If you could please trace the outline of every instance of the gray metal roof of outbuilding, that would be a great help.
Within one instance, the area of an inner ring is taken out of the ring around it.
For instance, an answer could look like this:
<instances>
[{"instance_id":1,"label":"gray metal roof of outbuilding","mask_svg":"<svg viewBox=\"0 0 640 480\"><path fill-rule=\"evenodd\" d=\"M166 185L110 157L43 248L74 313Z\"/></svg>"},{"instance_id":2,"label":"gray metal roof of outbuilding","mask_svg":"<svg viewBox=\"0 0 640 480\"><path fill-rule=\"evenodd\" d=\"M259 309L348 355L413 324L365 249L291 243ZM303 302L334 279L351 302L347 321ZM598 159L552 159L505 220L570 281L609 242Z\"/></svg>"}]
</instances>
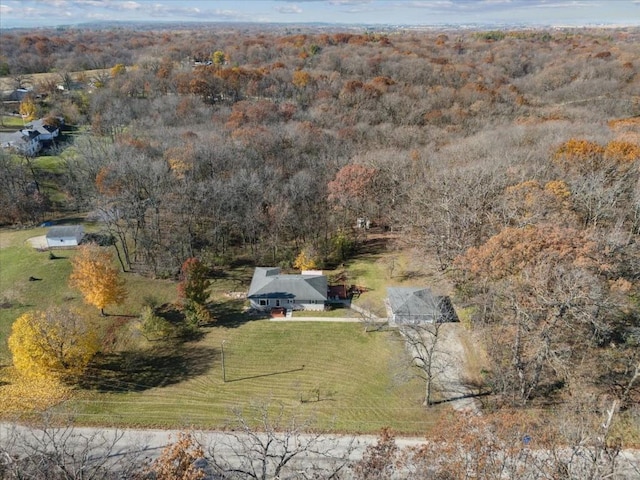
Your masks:
<instances>
[{"instance_id":1,"label":"gray metal roof of outbuilding","mask_svg":"<svg viewBox=\"0 0 640 480\"><path fill-rule=\"evenodd\" d=\"M448 296L437 296L432 293L430 289L418 287L387 287L387 293L390 307L396 318L396 323L409 322L432 322L434 321L455 322L459 320Z\"/></svg>"},{"instance_id":2,"label":"gray metal roof of outbuilding","mask_svg":"<svg viewBox=\"0 0 640 480\"><path fill-rule=\"evenodd\" d=\"M70 225L68 226L55 226L49 229L46 235L47 238L75 237L79 234L83 234L84 230L82 225Z\"/></svg>"}]
</instances>

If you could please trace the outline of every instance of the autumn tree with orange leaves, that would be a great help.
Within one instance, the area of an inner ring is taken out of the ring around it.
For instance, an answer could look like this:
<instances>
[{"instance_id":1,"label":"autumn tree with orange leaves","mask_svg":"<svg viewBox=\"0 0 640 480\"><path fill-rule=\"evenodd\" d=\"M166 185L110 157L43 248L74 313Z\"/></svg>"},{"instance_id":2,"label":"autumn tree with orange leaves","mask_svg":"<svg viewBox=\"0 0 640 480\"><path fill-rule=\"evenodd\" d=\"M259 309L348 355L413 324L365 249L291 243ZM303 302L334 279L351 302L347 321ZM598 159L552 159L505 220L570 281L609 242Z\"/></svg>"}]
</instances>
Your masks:
<instances>
[{"instance_id":1,"label":"autumn tree with orange leaves","mask_svg":"<svg viewBox=\"0 0 640 480\"><path fill-rule=\"evenodd\" d=\"M571 192L566 182L559 180L553 180L543 184L535 180L530 180L506 187L500 211L506 225L519 227L540 222L560 224L569 226L576 223L576 215L571 209Z\"/></svg>"},{"instance_id":2,"label":"autumn tree with orange leaves","mask_svg":"<svg viewBox=\"0 0 640 480\"><path fill-rule=\"evenodd\" d=\"M150 473L154 474L156 478L163 480L198 480L206 478L205 471L197 466L197 461L205 458L204 450L197 442L191 433L180 432L175 442L168 445L164 448L161 454L152 464L150 469Z\"/></svg>"},{"instance_id":3,"label":"autumn tree with orange leaves","mask_svg":"<svg viewBox=\"0 0 640 480\"><path fill-rule=\"evenodd\" d=\"M311 78L308 72L301 70L296 70L292 75L292 82L295 86L299 88L303 88L307 86L310 82Z\"/></svg>"},{"instance_id":4,"label":"autumn tree with orange leaves","mask_svg":"<svg viewBox=\"0 0 640 480\"><path fill-rule=\"evenodd\" d=\"M582 139L570 139L559 146L553 157L553 163L559 174L563 175L571 193L571 205L586 227L607 227L615 225L629 225L632 229L637 226L638 212L636 199L637 193L638 171L637 165L640 158L640 145L626 140L612 140L605 145Z\"/></svg>"},{"instance_id":5,"label":"autumn tree with orange leaves","mask_svg":"<svg viewBox=\"0 0 640 480\"><path fill-rule=\"evenodd\" d=\"M592 373L585 360L581 364L586 370L579 371L577 359L587 351L606 341L619 308L611 299L606 280L608 266L601 257L599 244L584 231L545 225L520 228L506 228L479 247L470 249L455 262L462 276L458 282L458 287L465 297L480 306L476 320L486 328L488 349L494 365L489 379L493 390L512 402L523 405L543 392L547 395L558 394L566 387L577 388Z\"/></svg>"},{"instance_id":6,"label":"autumn tree with orange leaves","mask_svg":"<svg viewBox=\"0 0 640 480\"><path fill-rule=\"evenodd\" d=\"M355 222L355 218L361 216L368 216L374 213L376 202L376 194L374 188L378 172L377 169L360 164L349 164L340 169L333 180L328 183L328 200L332 204L339 210L345 212L347 222Z\"/></svg>"},{"instance_id":7,"label":"autumn tree with orange leaves","mask_svg":"<svg viewBox=\"0 0 640 480\"><path fill-rule=\"evenodd\" d=\"M459 412L455 415L443 415L434 429L429 441L420 446L409 449L401 467L410 468L416 478L472 478L483 479L562 478L567 480L617 478L636 478L631 471L639 472L632 466L622 466L619 446L612 427L616 412L616 402L602 401L577 401L560 412L557 419L546 415L506 409L481 415ZM542 452L546 453L540 456L534 452Z\"/></svg>"},{"instance_id":8,"label":"autumn tree with orange leaves","mask_svg":"<svg viewBox=\"0 0 640 480\"><path fill-rule=\"evenodd\" d=\"M395 437L393 433L390 429L385 427L381 430L376 443L368 446L365 450L361 459L354 464L352 468L354 475L357 480L388 480L392 479L400 463L400 450L395 441Z\"/></svg>"},{"instance_id":9,"label":"autumn tree with orange leaves","mask_svg":"<svg viewBox=\"0 0 640 480\"><path fill-rule=\"evenodd\" d=\"M105 315L104 308L109 305L123 303L127 295L123 280L120 276L118 270L114 265L113 255L107 250L94 244L80 246L77 254L72 260L73 269L69 282L71 287L80 290L84 297L86 303L93 305L100 309L102 315Z\"/></svg>"}]
</instances>

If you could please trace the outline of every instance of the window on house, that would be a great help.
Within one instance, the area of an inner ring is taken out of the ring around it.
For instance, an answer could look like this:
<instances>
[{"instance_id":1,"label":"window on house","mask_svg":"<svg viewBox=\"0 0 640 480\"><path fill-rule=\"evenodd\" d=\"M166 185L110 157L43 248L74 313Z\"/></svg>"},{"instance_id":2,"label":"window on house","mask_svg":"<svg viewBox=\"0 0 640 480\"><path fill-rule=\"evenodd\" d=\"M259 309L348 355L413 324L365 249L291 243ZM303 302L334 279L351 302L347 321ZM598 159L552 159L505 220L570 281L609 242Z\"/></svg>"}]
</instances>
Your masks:
<instances>
[{"instance_id":1,"label":"window on house","mask_svg":"<svg viewBox=\"0 0 640 480\"><path fill-rule=\"evenodd\" d=\"M268 304L268 300L266 299L260 299L259 301L259 305L262 306L267 306Z\"/></svg>"}]
</instances>

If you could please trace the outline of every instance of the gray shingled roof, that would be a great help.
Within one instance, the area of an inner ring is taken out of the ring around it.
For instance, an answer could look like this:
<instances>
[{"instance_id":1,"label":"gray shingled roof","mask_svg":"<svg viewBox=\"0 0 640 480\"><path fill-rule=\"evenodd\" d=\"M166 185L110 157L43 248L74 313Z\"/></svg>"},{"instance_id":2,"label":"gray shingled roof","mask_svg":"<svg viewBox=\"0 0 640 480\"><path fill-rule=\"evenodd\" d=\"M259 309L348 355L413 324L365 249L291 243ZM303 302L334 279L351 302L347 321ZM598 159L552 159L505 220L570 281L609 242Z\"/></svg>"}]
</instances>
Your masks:
<instances>
[{"instance_id":1,"label":"gray shingled roof","mask_svg":"<svg viewBox=\"0 0 640 480\"><path fill-rule=\"evenodd\" d=\"M49 125L45 124L45 119L38 119L30 123L26 128L37 132L40 134L49 134L59 129L59 127L54 125Z\"/></svg>"},{"instance_id":2,"label":"gray shingled roof","mask_svg":"<svg viewBox=\"0 0 640 480\"><path fill-rule=\"evenodd\" d=\"M395 317L396 323L406 323L442 321L447 322L457 322L458 318L449 298L445 296L435 296L428 288L412 287L388 287L387 292L390 307Z\"/></svg>"},{"instance_id":3,"label":"gray shingled roof","mask_svg":"<svg viewBox=\"0 0 640 480\"><path fill-rule=\"evenodd\" d=\"M248 294L248 298L296 298L302 300L309 300L326 301L327 297L327 278L323 275L315 275L281 274L279 268L267 267L257 267L254 273Z\"/></svg>"}]
</instances>

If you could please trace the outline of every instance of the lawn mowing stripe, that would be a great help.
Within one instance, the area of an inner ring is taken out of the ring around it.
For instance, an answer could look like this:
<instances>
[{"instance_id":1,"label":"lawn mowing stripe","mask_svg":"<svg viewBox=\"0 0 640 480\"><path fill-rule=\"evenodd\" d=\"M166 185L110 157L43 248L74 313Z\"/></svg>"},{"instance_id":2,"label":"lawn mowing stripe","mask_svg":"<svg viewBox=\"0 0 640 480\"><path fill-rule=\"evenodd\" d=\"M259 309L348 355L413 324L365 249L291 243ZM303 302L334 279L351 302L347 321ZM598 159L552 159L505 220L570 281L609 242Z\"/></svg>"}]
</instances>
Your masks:
<instances>
[{"instance_id":1,"label":"lawn mowing stripe","mask_svg":"<svg viewBox=\"0 0 640 480\"><path fill-rule=\"evenodd\" d=\"M194 347L216 349L201 375L161 387L155 387L139 392L101 394L83 391L82 396L69 404L70 409L87 415L81 418L98 423L111 419L115 422L170 426L181 424L187 416L212 426L225 424L233 406L244 407L256 401L268 399L284 404L287 414L299 413L316 417L322 428L343 430L349 428L375 433L380 426L388 425L406 431L420 430L426 419L435 416L421 406L422 384L414 381L394 382L391 362L404 348L393 339L394 333L364 334L358 324L276 324L264 321L245 323L236 329L212 327L201 341L193 343ZM221 357L218 350L224 339L227 379L236 381L222 382ZM141 388L141 382L123 382L120 387ZM321 401L315 401L315 388L320 388Z\"/></svg>"}]
</instances>

